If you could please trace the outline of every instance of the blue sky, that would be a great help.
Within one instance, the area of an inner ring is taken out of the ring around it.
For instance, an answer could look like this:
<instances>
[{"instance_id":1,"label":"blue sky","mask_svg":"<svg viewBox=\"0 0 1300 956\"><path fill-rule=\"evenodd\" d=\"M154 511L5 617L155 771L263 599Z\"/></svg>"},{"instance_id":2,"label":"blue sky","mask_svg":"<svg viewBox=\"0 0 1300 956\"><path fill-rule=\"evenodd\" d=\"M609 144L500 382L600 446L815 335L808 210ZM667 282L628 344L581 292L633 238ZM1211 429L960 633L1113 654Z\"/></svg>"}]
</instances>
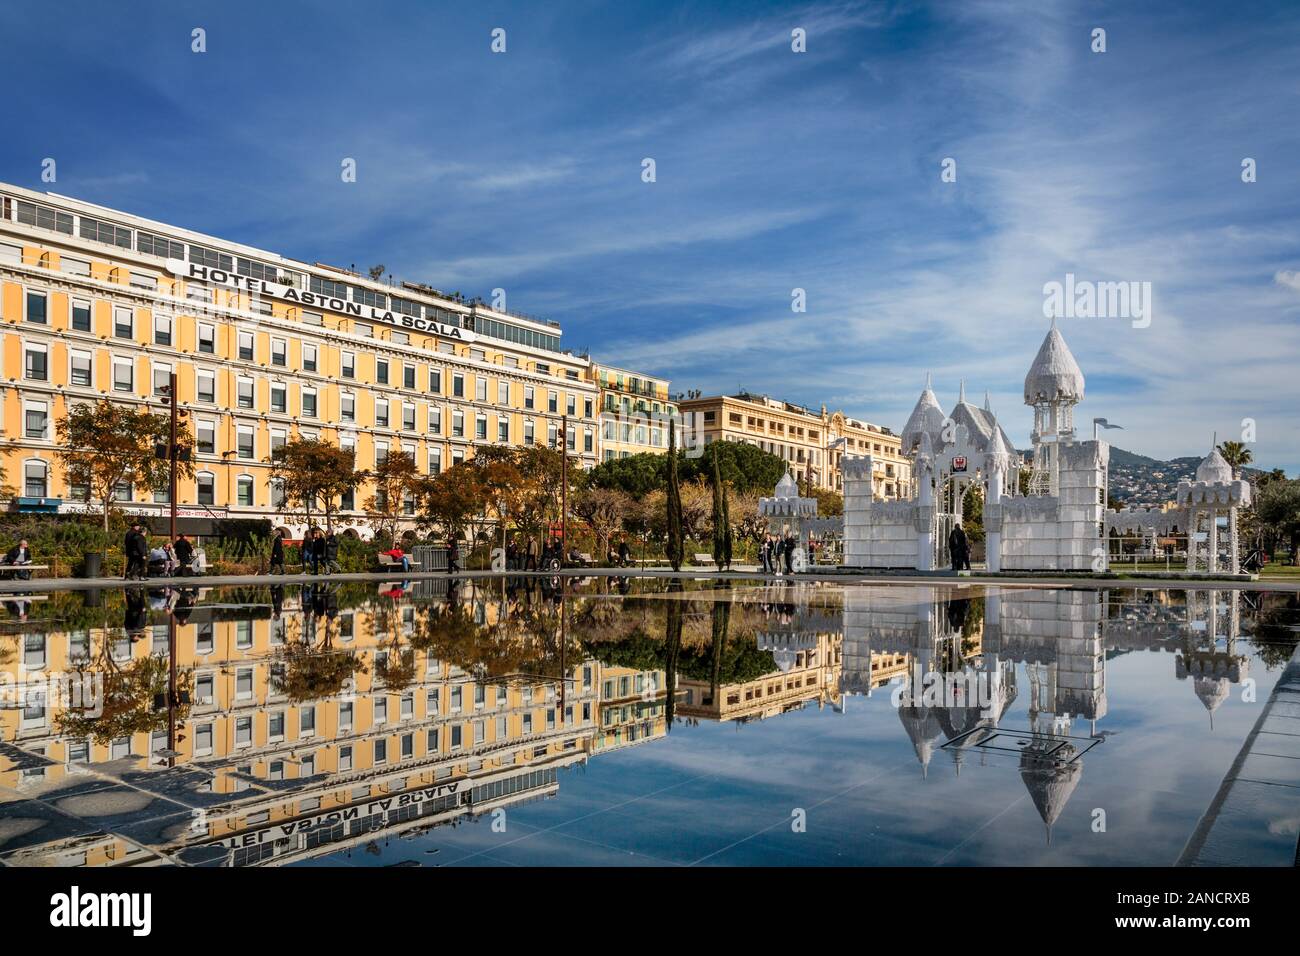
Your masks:
<instances>
[{"instance_id":1,"label":"blue sky","mask_svg":"<svg viewBox=\"0 0 1300 956\"><path fill-rule=\"evenodd\" d=\"M1046 330L1042 286L1072 273L1084 280L1152 282L1152 324L1135 329L1127 319L1065 319L1061 325L1089 381L1081 421L1100 415L1127 427L1109 435L1121 446L1160 457L1200 453L1255 420L1257 462L1300 470L1300 108L1300 8L1293 3L850 3L766 6L758 3L243 3L138 3L7 5L3 10L6 137L0 138L0 180L64 193L301 258L364 267L382 261L394 275L481 296L504 287L510 307L561 321L567 346L710 393L747 388L901 427L929 370L944 405L955 401L959 378L977 400L986 388L1017 445L1027 445L1030 416L1020 395L1024 372ZM42 158L58 160L58 183L40 183ZM190 52L192 28L206 29L208 53ZM957 182L940 182L943 158L957 160ZM807 53L790 51L793 28L807 31ZM340 181L343 158L357 160L357 182ZM1093 28L1106 29L1106 53L1090 52ZM1241 182L1243 158L1257 161L1258 182ZM793 288L806 289L807 313L791 312ZM493 55L490 32L505 28L507 51ZM641 182L643 158L655 159L657 182Z\"/></svg>"}]
</instances>

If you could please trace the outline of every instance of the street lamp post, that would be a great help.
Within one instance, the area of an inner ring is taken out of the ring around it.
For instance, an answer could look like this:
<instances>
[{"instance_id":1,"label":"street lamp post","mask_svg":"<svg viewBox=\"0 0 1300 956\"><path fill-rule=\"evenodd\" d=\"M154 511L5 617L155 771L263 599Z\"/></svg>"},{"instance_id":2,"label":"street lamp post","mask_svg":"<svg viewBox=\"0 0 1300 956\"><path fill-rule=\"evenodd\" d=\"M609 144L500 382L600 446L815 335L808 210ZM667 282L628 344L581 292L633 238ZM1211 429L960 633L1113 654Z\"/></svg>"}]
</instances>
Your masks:
<instances>
[{"instance_id":1,"label":"street lamp post","mask_svg":"<svg viewBox=\"0 0 1300 956\"><path fill-rule=\"evenodd\" d=\"M169 506L170 510L169 531L169 540L174 544L177 536L177 481L178 433L177 374L173 371L169 377L170 432L169 441ZM175 657L173 648L171 657L174 667Z\"/></svg>"},{"instance_id":2,"label":"street lamp post","mask_svg":"<svg viewBox=\"0 0 1300 956\"><path fill-rule=\"evenodd\" d=\"M559 448L562 457L561 476L561 544L559 563L560 569L564 569L567 558L567 492L568 488L567 471L567 415L562 415L559 439Z\"/></svg>"}]
</instances>

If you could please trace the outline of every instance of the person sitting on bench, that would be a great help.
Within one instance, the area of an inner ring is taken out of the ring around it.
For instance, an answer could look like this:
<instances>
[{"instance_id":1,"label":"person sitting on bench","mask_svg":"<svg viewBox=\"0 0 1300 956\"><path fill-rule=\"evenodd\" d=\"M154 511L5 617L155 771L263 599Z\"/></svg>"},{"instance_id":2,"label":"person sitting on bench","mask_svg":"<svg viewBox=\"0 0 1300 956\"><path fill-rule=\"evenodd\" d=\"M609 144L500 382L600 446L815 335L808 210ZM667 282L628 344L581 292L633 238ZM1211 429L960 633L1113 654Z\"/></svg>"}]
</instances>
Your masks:
<instances>
[{"instance_id":1,"label":"person sitting on bench","mask_svg":"<svg viewBox=\"0 0 1300 956\"><path fill-rule=\"evenodd\" d=\"M180 576L189 575L194 555L194 549L192 544L182 532L177 538L173 546L173 550L178 564Z\"/></svg>"},{"instance_id":2,"label":"person sitting on bench","mask_svg":"<svg viewBox=\"0 0 1300 956\"><path fill-rule=\"evenodd\" d=\"M402 550L399 546L394 545L392 549L384 553L396 562L400 562L402 566L403 571L410 571L410 559Z\"/></svg>"},{"instance_id":3,"label":"person sitting on bench","mask_svg":"<svg viewBox=\"0 0 1300 956\"><path fill-rule=\"evenodd\" d=\"M31 555L27 539L21 539L17 545L12 548L4 555L3 564L9 566L15 566L28 565L32 563ZM24 570L14 573L19 580L29 580L32 572Z\"/></svg>"}]
</instances>

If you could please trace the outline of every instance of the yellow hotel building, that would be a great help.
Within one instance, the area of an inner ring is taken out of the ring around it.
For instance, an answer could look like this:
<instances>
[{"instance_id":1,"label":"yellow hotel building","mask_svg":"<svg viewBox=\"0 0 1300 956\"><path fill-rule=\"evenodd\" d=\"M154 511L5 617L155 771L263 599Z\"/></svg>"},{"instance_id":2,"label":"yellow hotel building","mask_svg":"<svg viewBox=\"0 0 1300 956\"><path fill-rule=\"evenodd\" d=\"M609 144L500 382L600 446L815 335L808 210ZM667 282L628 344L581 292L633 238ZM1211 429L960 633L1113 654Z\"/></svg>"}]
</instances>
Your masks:
<instances>
[{"instance_id":1,"label":"yellow hotel building","mask_svg":"<svg viewBox=\"0 0 1300 956\"><path fill-rule=\"evenodd\" d=\"M590 363L561 349L559 326L471 303L412 282L393 285L330 266L300 261L69 198L0 184L0 460L20 510L38 512L84 511L77 489L70 488L57 461L55 424L73 403L104 399L163 411L161 388L176 372L179 402L187 411L197 476L181 483L177 501L196 534L213 518L266 517L298 534L302 519L280 513L279 492L268 479L271 450L296 436L320 437L356 450L358 471L369 469L391 452L409 452L422 472L442 471L488 444L557 446L562 417L568 417L567 448L589 468L599 460L601 387L591 378ZM342 501L341 529L369 536L364 504L372 490L364 485ZM167 495L122 486L116 496L131 513L163 515Z\"/></svg>"}]
</instances>

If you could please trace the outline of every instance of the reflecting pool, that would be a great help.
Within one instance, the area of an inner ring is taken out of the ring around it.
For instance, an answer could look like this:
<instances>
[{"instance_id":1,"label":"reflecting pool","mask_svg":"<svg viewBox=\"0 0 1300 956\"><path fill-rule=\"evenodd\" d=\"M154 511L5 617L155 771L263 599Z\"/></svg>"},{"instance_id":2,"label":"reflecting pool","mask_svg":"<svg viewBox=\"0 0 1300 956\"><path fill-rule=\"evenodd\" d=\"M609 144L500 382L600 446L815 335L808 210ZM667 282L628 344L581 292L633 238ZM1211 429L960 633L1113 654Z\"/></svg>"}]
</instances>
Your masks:
<instances>
[{"instance_id":1,"label":"reflecting pool","mask_svg":"<svg viewBox=\"0 0 1300 956\"><path fill-rule=\"evenodd\" d=\"M1246 740L1300 636L1297 595L1234 591L955 586L844 586L836 584L536 578L215 589L60 591L5 596L0 620L0 863L7 865L116 865L174 861L197 865L1170 865L1180 857ZM1300 816L1300 788L1289 805L1259 825L1285 834Z\"/></svg>"}]
</instances>

